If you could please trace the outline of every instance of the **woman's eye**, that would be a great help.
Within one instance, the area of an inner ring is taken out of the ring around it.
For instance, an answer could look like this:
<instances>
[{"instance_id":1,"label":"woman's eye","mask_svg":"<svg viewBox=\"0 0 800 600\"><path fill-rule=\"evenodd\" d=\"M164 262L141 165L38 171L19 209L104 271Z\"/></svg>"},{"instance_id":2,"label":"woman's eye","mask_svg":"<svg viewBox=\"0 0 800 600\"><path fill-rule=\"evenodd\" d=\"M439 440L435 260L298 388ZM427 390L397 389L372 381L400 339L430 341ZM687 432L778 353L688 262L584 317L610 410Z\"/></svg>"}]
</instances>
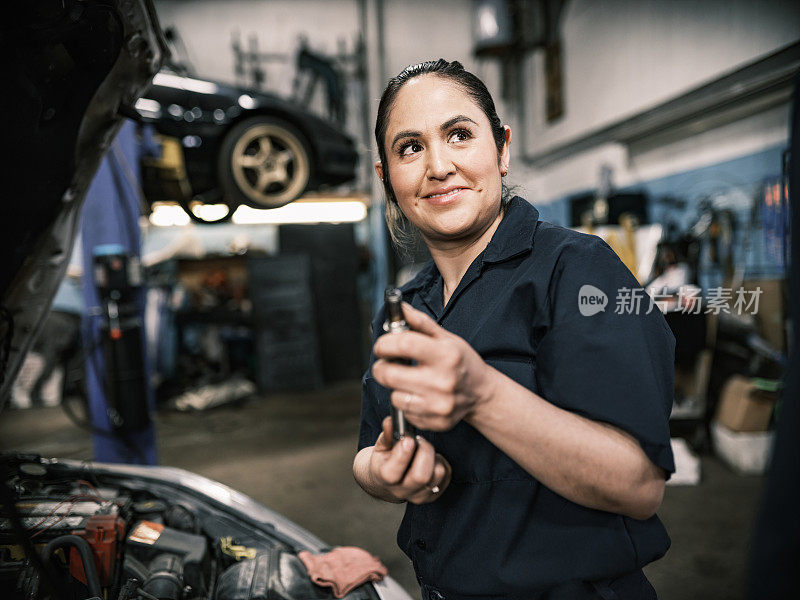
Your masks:
<instances>
[{"instance_id":1,"label":"woman's eye","mask_svg":"<svg viewBox=\"0 0 800 600\"><path fill-rule=\"evenodd\" d=\"M458 129L451 132L450 137L450 142L462 142L467 140L472 137L471 132L465 129Z\"/></svg>"},{"instance_id":2,"label":"woman's eye","mask_svg":"<svg viewBox=\"0 0 800 600\"><path fill-rule=\"evenodd\" d=\"M399 155L406 156L411 154L423 150L420 144L416 142L409 142L399 147Z\"/></svg>"}]
</instances>

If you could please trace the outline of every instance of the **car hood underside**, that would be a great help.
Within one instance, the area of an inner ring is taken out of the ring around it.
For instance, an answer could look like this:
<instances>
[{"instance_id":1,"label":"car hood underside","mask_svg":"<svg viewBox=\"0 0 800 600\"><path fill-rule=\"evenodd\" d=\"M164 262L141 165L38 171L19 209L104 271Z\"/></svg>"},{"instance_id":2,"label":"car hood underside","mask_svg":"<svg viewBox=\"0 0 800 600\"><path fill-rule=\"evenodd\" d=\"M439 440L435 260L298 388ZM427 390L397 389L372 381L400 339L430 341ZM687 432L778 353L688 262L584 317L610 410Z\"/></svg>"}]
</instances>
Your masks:
<instances>
[{"instance_id":1,"label":"car hood underside","mask_svg":"<svg viewBox=\"0 0 800 600\"><path fill-rule=\"evenodd\" d=\"M66 270L85 194L101 161L122 122L165 58L166 46L150 0L41 0L17 3L7 8L0 30L0 62L7 89L0 100L5 115L4 138L6 149L12 149L3 163L4 202L0 203L0 220L4 225L4 235L0 237L0 250L4 259L0 275L0 410L8 399L12 382L40 326Z\"/></svg>"}]
</instances>

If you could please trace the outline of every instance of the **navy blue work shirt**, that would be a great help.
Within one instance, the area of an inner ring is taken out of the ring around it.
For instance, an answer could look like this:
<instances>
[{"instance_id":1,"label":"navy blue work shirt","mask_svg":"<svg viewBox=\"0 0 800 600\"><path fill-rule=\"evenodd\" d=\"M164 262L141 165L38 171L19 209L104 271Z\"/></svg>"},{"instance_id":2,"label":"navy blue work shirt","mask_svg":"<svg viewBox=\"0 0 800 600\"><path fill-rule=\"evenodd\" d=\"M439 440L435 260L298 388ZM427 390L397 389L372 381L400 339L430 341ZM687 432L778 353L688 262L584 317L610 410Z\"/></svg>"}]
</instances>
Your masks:
<instances>
[{"instance_id":1,"label":"navy blue work shirt","mask_svg":"<svg viewBox=\"0 0 800 600\"><path fill-rule=\"evenodd\" d=\"M465 339L487 363L554 405L593 420L609 423L633 435L649 458L669 475L674 471L668 424L673 395L674 337L660 311L643 295L638 312L626 301L617 311L617 297L636 297L624 290L641 290L641 286L609 246L599 238L538 220L539 212L523 198L514 197L486 249L472 262L447 305L443 306L443 279L432 261L403 289L405 300L434 318L441 326ZM463 420L448 432L420 432L452 465L452 481L435 502L419 505L408 503L396 540L411 559L420 582L455 596L515 595L552 588L573 580L594 581L630 573L664 555L671 542L657 515L644 521L581 506L547 488ZM374 445L390 407L390 391L375 382L370 370L364 375L359 449ZM382 334L383 310L372 323L375 336ZM605 310L597 310L606 294Z\"/></svg>"}]
</instances>

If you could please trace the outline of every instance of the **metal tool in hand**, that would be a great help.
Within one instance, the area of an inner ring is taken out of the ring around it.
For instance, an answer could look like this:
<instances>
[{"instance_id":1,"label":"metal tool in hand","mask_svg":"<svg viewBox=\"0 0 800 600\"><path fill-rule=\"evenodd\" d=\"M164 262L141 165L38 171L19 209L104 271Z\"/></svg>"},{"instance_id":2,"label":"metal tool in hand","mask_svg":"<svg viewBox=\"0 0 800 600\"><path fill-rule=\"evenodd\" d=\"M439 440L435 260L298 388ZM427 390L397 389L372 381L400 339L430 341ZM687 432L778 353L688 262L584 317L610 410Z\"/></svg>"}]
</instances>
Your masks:
<instances>
[{"instance_id":1,"label":"metal tool in hand","mask_svg":"<svg viewBox=\"0 0 800 600\"><path fill-rule=\"evenodd\" d=\"M400 333L410 329L403 316L402 309L402 293L400 289L392 287L388 287L385 292L385 310L387 318L383 326L384 330L391 334ZM391 416L393 436L394 441L398 441L406 436L415 436L416 432L414 427L406 421L403 411L391 405ZM411 361L403 359L397 359L392 362L403 364L411 364Z\"/></svg>"}]
</instances>

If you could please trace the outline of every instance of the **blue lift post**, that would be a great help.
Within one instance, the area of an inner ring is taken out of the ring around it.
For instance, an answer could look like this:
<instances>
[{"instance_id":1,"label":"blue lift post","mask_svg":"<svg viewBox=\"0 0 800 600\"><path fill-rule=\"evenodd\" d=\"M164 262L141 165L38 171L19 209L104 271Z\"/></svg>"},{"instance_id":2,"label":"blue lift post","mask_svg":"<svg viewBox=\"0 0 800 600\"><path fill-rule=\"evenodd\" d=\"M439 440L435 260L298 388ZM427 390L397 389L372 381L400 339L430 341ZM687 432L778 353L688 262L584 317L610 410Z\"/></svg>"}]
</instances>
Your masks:
<instances>
[{"instance_id":1,"label":"blue lift post","mask_svg":"<svg viewBox=\"0 0 800 600\"><path fill-rule=\"evenodd\" d=\"M152 421L140 430L121 434L114 433L108 411L110 405L106 389L107 366L104 359L103 337L108 336L105 311L94 277L94 258L111 247L115 247L138 259L142 247L138 220L140 215L139 191L140 187L139 160L141 146L137 138L136 125L128 121L122 127L108 154L104 159L88 191L82 213L81 227L84 313L82 319L82 332L86 358L86 375L91 421L94 429L93 440L95 460L108 463L157 464L155 429ZM145 401L151 416L155 407L154 393L150 384L150 364L146 355L146 345L142 339ZM137 298L139 316L143 321L145 290L140 287Z\"/></svg>"}]
</instances>

